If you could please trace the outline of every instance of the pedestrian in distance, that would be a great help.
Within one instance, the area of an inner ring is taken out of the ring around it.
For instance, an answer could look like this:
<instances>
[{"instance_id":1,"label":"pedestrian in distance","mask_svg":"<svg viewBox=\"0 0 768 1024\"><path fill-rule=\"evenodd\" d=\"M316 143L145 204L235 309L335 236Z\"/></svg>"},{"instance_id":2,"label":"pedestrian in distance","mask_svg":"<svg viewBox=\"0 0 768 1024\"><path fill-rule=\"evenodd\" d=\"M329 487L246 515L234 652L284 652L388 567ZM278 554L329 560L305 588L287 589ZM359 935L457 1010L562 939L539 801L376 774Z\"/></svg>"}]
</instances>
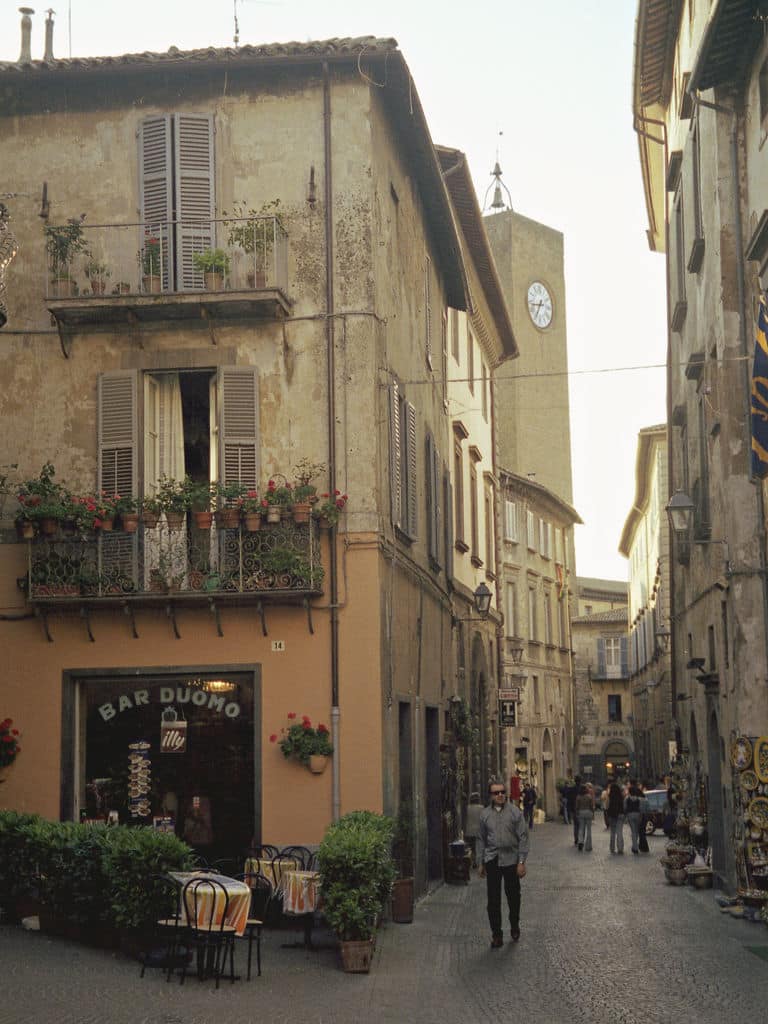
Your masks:
<instances>
[{"instance_id":1,"label":"pedestrian in distance","mask_svg":"<svg viewBox=\"0 0 768 1024\"><path fill-rule=\"evenodd\" d=\"M614 778L609 784L609 792L607 810L610 832L610 854L624 854L624 799L621 787Z\"/></svg>"},{"instance_id":2,"label":"pedestrian in distance","mask_svg":"<svg viewBox=\"0 0 768 1024\"><path fill-rule=\"evenodd\" d=\"M522 799L523 803L523 811L524 817L529 829L532 830L534 826L534 815L537 797L537 793L536 789L531 782L527 782L523 789Z\"/></svg>"},{"instance_id":3,"label":"pedestrian in distance","mask_svg":"<svg viewBox=\"0 0 768 1024\"><path fill-rule=\"evenodd\" d=\"M529 836L523 812L516 804L506 799L506 790L502 782L493 782L488 786L492 804L481 812L478 832L477 855L480 877L486 877L487 893L487 910L491 931L491 949L497 949L503 945L503 935L501 923L501 888L503 882L508 908L511 940L516 943L520 937L521 880L526 874L526 861L529 851Z\"/></svg>"},{"instance_id":4,"label":"pedestrian in distance","mask_svg":"<svg viewBox=\"0 0 768 1024\"><path fill-rule=\"evenodd\" d=\"M638 830L639 830L638 839L638 846L640 853L650 853L647 838L646 828L647 820L647 813L649 809L648 799L645 795L646 785L640 782L638 785L641 795L640 806L640 816Z\"/></svg>"},{"instance_id":5,"label":"pedestrian in distance","mask_svg":"<svg viewBox=\"0 0 768 1024\"><path fill-rule=\"evenodd\" d=\"M574 786L574 780L571 771L569 767L567 775L561 790L561 811L565 824L571 823L568 801L569 790Z\"/></svg>"},{"instance_id":6,"label":"pedestrian in distance","mask_svg":"<svg viewBox=\"0 0 768 1024\"><path fill-rule=\"evenodd\" d=\"M569 818L573 826L574 845L578 845L578 835L579 825L575 810L576 800L581 788L581 778L578 774L574 779L572 784L566 788L566 795Z\"/></svg>"},{"instance_id":7,"label":"pedestrian in distance","mask_svg":"<svg viewBox=\"0 0 768 1024\"><path fill-rule=\"evenodd\" d=\"M641 809L642 793L635 779L631 779L628 791L624 801L624 811L625 817L630 828L632 853L636 855L639 854L639 835L640 821L642 816Z\"/></svg>"},{"instance_id":8,"label":"pedestrian in distance","mask_svg":"<svg viewBox=\"0 0 768 1024\"><path fill-rule=\"evenodd\" d=\"M476 869L477 865L476 847L480 821L480 816L483 809L479 792L474 792L470 794L470 799L466 814L466 820L464 837L470 847L472 855L472 867Z\"/></svg>"},{"instance_id":9,"label":"pedestrian in distance","mask_svg":"<svg viewBox=\"0 0 768 1024\"><path fill-rule=\"evenodd\" d=\"M608 804L610 780L607 780L605 785L601 791L600 798L601 807L603 815L605 830L609 830Z\"/></svg>"},{"instance_id":10,"label":"pedestrian in distance","mask_svg":"<svg viewBox=\"0 0 768 1024\"><path fill-rule=\"evenodd\" d=\"M594 816L595 803L587 785L582 785L579 794L576 799L575 809L579 827L578 840L578 851L592 852L592 823Z\"/></svg>"}]
</instances>

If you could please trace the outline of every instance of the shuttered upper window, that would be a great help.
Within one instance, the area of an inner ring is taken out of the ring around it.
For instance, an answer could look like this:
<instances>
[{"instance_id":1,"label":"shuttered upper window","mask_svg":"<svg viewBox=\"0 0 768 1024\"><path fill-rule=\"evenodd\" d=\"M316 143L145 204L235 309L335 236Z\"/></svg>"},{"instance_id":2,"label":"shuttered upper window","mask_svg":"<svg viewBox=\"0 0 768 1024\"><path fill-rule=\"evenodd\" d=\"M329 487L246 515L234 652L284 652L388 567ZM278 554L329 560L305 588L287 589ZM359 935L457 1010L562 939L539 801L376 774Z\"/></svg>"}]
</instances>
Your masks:
<instances>
[{"instance_id":1,"label":"shuttered upper window","mask_svg":"<svg viewBox=\"0 0 768 1024\"><path fill-rule=\"evenodd\" d=\"M394 380L390 387L390 481L391 519L394 526L411 539L415 539L417 532L417 479L416 414L415 407L406 401L398 382Z\"/></svg>"},{"instance_id":2,"label":"shuttered upper window","mask_svg":"<svg viewBox=\"0 0 768 1024\"><path fill-rule=\"evenodd\" d=\"M205 114L168 114L148 117L142 121L139 133L139 147L141 216L145 238L157 238L160 244L163 288L174 290L203 288L202 274L193 267L193 254L214 247L215 185L214 176L213 117Z\"/></svg>"}]
</instances>

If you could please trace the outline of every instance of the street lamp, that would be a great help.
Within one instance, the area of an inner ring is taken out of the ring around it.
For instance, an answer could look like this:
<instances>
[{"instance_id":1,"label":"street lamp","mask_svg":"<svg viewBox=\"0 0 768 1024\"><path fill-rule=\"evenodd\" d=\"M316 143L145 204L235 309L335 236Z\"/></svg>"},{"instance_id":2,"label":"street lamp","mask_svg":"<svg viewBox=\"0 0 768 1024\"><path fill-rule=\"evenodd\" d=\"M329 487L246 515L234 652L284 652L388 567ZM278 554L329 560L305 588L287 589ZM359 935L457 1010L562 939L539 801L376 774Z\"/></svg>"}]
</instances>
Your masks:
<instances>
[{"instance_id":1,"label":"street lamp","mask_svg":"<svg viewBox=\"0 0 768 1024\"><path fill-rule=\"evenodd\" d=\"M474 605L477 616L457 617L459 616L453 616L453 622L466 621L483 621L488 618L492 596L491 592L484 582L481 582L473 593Z\"/></svg>"},{"instance_id":2,"label":"street lamp","mask_svg":"<svg viewBox=\"0 0 768 1024\"><path fill-rule=\"evenodd\" d=\"M656 631L654 635L659 647L661 653L666 653L668 649L671 636L670 630L662 626L661 628Z\"/></svg>"},{"instance_id":3,"label":"street lamp","mask_svg":"<svg viewBox=\"0 0 768 1024\"><path fill-rule=\"evenodd\" d=\"M691 498L683 490L677 489L667 504L666 509L672 529L678 537L684 537L688 535L692 523L692 519L695 507Z\"/></svg>"}]
</instances>

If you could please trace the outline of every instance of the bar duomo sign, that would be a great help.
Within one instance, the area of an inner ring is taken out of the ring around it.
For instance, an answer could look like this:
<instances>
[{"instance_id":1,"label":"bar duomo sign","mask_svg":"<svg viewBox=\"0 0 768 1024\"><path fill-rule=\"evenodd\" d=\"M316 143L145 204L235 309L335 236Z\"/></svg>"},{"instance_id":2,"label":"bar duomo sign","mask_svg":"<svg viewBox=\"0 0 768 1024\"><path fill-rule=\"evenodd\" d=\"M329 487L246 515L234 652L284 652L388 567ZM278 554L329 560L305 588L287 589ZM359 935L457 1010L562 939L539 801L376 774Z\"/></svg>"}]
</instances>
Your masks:
<instances>
[{"instance_id":1,"label":"bar duomo sign","mask_svg":"<svg viewBox=\"0 0 768 1024\"><path fill-rule=\"evenodd\" d=\"M120 713L142 706L148 706L154 702L161 705L180 704L188 704L222 713L227 717L233 719L240 715L240 705L234 701L226 701L225 697L219 694L207 692L203 689L187 686L162 686L151 692L145 689L138 690L118 696L115 701L100 705L98 709L103 721L108 721Z\"/></svg>"}]
</instances>

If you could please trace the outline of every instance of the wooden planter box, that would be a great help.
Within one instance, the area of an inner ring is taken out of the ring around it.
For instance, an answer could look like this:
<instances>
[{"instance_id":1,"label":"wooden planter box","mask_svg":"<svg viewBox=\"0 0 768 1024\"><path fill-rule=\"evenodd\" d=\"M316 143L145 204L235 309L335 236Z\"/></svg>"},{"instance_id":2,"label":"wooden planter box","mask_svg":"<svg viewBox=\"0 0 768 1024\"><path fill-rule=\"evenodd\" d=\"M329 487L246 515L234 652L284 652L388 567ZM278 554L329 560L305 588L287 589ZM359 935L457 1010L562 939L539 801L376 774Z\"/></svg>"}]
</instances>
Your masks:
<instances>
[{"instance_id":1,"label":"wooden planter box","mask_svg":"<svg viewBox=\"0 0 768 1024\"><path fill-rule=\"evenodd\" d=\"M340 947L343 971L350 973L369 973L373 952L373 939L355 941L340 941Z\"/></svg>"}]
</instances>

